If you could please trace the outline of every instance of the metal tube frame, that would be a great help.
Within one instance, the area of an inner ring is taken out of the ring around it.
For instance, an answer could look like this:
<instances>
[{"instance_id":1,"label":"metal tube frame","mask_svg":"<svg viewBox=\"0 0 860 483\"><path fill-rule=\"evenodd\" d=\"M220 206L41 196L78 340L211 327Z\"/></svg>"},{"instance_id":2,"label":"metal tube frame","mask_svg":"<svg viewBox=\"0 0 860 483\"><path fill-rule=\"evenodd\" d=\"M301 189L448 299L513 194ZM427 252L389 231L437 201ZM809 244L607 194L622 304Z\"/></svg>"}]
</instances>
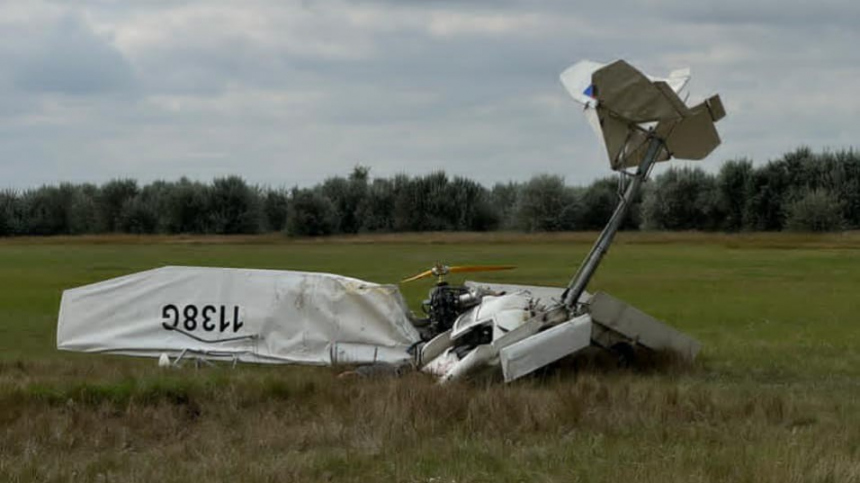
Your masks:
<instances>
[{"instance_id":1,"label":"metal tube frame","mask_svg":"<svg viewBox=\"0 0 860 483\"><path fill-rule=\"evenodd\" d=\"M663 147L663 141L655 136L651 136L650 143L643 159L632 178L624 194L619 201L611 217L587 256L569 284L563 295L563 303L570 311L577 312L579 300L611 244L625 217L634 198L641 188L642 182L646 179L651 168Z\"/></svg>"}]
</instances>

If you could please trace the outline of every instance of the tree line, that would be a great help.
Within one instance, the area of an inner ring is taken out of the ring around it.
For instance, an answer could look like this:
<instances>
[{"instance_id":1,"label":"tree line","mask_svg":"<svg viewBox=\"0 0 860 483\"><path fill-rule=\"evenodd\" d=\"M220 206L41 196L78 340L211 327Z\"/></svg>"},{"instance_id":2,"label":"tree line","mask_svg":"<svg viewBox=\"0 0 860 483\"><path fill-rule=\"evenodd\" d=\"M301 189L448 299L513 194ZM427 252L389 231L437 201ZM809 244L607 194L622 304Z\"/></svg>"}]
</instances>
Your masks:
<instances>
[{"instance_id":1,"label":"tree line","mask_svg":"<svg viewBox=\"0 0 860 483\"><path fill-rule=\"evenodd\" d=\"M584 187L568 186L560 175L538 175L525 182L500 183L488 188L466 177L450 177L441 171L421 176L398 175L388 178L371 178L369 169L358 166L347 176L332 177L313 187L288 189L253 186L237 176L217 178L208 184L189 180L157 181L141 186L133 179L117 179L101 185L66 183L22 191L8 190L0 192L0 236L124 233L143 234L244 234L284 232L294 237L383 232L518 230L527 232L548 231L599 230L608 219L618 199L619 181L616 177L601 178ZM633 204L623 229L735 231L833 231L860 227L860 155L851 150L815 153L807 148L800 148L758 167L748 159L728 160L715 175L696 168L672 168L651 180Z\"/></svg>"}]
</instances>

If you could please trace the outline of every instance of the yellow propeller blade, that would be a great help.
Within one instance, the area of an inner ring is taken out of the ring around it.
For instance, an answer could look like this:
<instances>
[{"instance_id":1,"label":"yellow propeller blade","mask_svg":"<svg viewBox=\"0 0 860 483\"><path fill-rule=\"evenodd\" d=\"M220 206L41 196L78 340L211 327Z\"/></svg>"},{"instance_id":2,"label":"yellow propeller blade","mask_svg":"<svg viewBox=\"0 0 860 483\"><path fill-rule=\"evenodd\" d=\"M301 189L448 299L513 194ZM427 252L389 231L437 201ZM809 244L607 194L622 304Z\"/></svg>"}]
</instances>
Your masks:
<instances>
[{"instance_id":1,"label":"yellow propeller blade","mask_svg":"<svg viewBox=\"0 0 860 483\"><path fill-rule=\"evenodd\" d=\"M494 271L509 270L514 269L517 267L506 265L500 265L490 266L484 265L486 266L453 266L448 268L449 273L460 273L473 272Z\"/></svg>"},{"instance_id":2,"label":"yellow propeller blade","mask_svg":"<svg viewBox=\"0 0 860 483\"><path fill-rule=\"evenodd\" d=\"M401 280L401 283L406 283L421 279L433 275L433 271L432 269L420 273L414 276Z\"/></svg>"},{"instance_id":3,"label":"yellow propeller blade","mask_svg":"<svg viewBox=\"0 0 860 483\"><path fill-rule=\"evenodd\" d=\"M438 265L433 268L408 278L401 280L401 283L407 283L431 276L436 276L441 277L450 273L463 273L472 272L493 271L508 270L516 268L515 266L503 265L463 266L457 266L449 267L442 265Z\"/></svg>"}]
</instances>

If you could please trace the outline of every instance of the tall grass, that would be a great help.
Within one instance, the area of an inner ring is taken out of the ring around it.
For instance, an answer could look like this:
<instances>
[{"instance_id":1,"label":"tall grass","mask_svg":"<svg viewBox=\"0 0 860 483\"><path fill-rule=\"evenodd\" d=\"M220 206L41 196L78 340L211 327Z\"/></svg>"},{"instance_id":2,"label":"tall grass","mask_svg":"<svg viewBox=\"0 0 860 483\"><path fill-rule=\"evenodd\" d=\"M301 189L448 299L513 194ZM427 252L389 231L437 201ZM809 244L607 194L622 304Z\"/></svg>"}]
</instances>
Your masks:
<instances>
[{"instance_id":1,"label":"tall grass","mask_svg":"<svg viewBox=\"0 0 860 483\"><path fill-rule=\"evenodd\" d=\"M23 363L0 368L0 421L4 436L0 445L0 477L5 481L66 481L74 477L90 481L225 481L234 477L244 481L572 481L615 481L619 478L641 481L851 481L860 477L860 419L856 400L831 401L797 387L759 387L737 381L702 382L696 372L671 375L583 371L505 386L484 381L441 386L419 373L400 378L340 379L333 370L297 368L188 369L166 372L130 363L122 372L85 363L63 369L63 377L54 376L55 365ZM855 387L844 395L858 395Z\"/></svg>"},{"instance_id":2,"label":"tall grass","mask_svg":"<svg viewBox=\"0 0 860 483\"><path fill-rule=\"evenodd\" d=\"M635 373L583 365L506 386L483 380L441 387L419 373L391 379L339 379L340 369L243 366L236 368L159 370L153 360L62 353L55 350L56 313L62 289L167 264L226 266L327 271L390 283L439 259L448 263L512 263L520 269L481 275L502 283L564 284L597 234L432 233L289 240L279 237L121 237L0 240L0 482L58 481L458 481L860 481L860 333L856 329L856 289L860 276L860 237L856 234L782 234L622 233L591 288L608 291L701 340L705 348L694 367L669 366ZM426 296L428 285L401 286L412 306Z\"/></svg>"}]
</instances>

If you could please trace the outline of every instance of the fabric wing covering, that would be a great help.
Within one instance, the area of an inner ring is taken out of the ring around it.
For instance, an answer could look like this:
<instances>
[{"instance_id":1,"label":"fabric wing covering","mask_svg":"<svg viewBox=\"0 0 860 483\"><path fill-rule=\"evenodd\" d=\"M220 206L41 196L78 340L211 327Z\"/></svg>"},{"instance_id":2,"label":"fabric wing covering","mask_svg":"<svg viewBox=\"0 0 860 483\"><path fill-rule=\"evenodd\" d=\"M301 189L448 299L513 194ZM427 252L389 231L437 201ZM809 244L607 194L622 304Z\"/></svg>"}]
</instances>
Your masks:
<instances>
[{"instance_id":1,"label":"fabric wing covering","mask_svg":"<svg viewBox=\"0 0 860 483\"><path fill-rule=\"evenodd\" d=\"M585 107L584 111L590 125L601 140L613 171L638 166L644 157L652 136L662 139L664 147L657 155L656 161L666 161L672 158L680 159L699 160L710 154L721 142L714 124L726 115L719 96L713 96L690 108L680 97L690 77L689 68L672 71L667 78L652 77L642 73L621 59L609 64L603 64L591 61L580 61L561 73L561 81L572 97Z\"/></svg>"},{"instance_id":2,"label":"fabric wing covering","mask_svg":"<svg viewBox=\"0 0 860 483\"><path fill-rule=\"evenodd\" d=\"M58 324L57 345L62 350L157 357L163 353L175 356L183 352L204 358L269 363L293 363L323 365L342 363L399 363L412 358L406 351L421 338L410 322L406 305L396 286L378 284L331 274L270 270L182 267L163 267L68 290L63 293Z\"/></svg>"}]
</instances>

